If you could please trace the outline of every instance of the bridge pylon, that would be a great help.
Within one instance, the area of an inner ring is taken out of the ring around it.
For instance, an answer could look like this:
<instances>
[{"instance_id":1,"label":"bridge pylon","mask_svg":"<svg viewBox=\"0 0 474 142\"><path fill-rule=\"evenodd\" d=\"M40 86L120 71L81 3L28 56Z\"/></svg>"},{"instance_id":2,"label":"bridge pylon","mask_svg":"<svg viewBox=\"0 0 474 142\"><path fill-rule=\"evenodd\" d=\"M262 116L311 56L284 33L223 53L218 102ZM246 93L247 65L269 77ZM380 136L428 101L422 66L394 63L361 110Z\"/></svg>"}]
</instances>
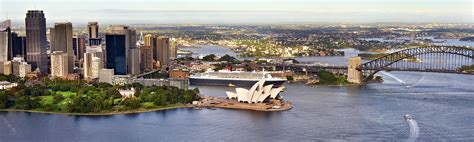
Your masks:
<instances>
[{"instance_id":1,"label":"bridge pylon","mask_svg":"<svg viewBox=\"0 0 474 142\"><path fill-rule=\"evenodd\" d=\"M349 58L348 70L348 74L347 79L349 82L354 83L361 84L362 82L362 71L358 70L357 68L362 64L362 60L361 57L357 56L355 57L353 57Z\"/></svg>"}]
</instances>

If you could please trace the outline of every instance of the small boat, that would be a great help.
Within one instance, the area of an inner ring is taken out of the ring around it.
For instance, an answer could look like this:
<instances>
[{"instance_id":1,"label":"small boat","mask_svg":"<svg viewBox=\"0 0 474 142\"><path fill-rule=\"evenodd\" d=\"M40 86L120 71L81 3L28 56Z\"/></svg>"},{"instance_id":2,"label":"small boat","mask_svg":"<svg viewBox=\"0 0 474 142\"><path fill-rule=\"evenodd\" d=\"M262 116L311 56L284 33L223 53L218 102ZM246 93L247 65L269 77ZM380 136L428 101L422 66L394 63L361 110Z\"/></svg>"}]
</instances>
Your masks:
<instances>
[{"instance_id":1,"label":"small boat","mask_svg":"<svg viewBox=\"0 0 474 142\"><path fill-rule=\"evenodd\" d=\"M405 120L407 121L411 121L412 119L412 118L409 114L405 114L407 115L404 115Z\"/></svg>"},{"instance_id":2,"label":"small boat","mask_svg":"<svg viewBox=\"0 0 474 142\"><path fill-rule=\"evenodd\" d=\"M229 82L228 87L235 87L235 85L231 83L230 84Z\"/></svg>"},{"instance_id":3,"label":"small boat","mask_svg":"<svg viewBox=\"0 0 474 142\"><path fill-rule=\"evenodd\" d=\"M404 115L404 117L406 121L410 128L410 139L416 139L419 135L419 128L417 123L409 114L405 114L407 115Z\"/></svg>"},{"instance_id":4,"label":"small boat","mask_svg":"<svg viewBox=\"0 0 474 142\"><path fill-rule=\"evenodd\" d=\"M202 110L202 108L200 107L194 107L194 110Z\"/></svg>"}]
</instances>

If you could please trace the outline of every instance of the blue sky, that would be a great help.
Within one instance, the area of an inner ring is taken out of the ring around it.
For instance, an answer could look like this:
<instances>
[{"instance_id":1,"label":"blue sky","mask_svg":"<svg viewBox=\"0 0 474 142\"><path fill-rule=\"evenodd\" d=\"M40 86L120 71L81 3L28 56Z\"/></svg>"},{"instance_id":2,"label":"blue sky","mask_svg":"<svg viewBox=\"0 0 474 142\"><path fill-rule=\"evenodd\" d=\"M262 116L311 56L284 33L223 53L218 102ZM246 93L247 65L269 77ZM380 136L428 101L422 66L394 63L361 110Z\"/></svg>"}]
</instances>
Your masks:
<instances>
[{"instance_id":1,"label":"blue sky","mask_svg":"<svg viewBox=\"0 0 474 142\"><path fill-rule=\"evenodd\" d=\"M473 22L473 4L472 0L0 0L1 12L1 19L5 19L6 15L15 22L23 22L27 9L40 9L45 11L48 23L69 21L76 24L81 23L87 23L87 21L98 21L102 23L117 24L174 24L178 23L183 24L234 24L273 23L314 23L327 22L350 23L373 22Z\"/></svg>"}]
</instances>

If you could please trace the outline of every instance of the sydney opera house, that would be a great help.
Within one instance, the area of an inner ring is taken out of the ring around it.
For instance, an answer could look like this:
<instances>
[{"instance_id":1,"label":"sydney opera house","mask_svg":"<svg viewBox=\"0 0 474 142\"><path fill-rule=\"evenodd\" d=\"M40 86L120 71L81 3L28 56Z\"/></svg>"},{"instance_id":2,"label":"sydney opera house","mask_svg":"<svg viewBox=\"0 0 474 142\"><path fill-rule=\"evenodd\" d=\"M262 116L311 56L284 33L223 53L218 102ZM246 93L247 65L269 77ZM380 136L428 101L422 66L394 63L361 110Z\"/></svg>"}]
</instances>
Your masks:
<instances>
[{"instance_id":1,"label":"sydney opera house","mask_svg":"<svg viewBox=\"0 0 474 142\"><path fill-rule=\"evenodd\" d=\"M273 88L272 84L264 86L265 80L263 80L263 79L259 81L248 90L243 88L236 88L236 92L226 92L228 98L231 99L236 99L240 102L247 103L260 103L265 101L266 100L270 99L274 99L278 97L279 93L283 90L283 86L278 88Z\"/></svg>"}]
</instances>

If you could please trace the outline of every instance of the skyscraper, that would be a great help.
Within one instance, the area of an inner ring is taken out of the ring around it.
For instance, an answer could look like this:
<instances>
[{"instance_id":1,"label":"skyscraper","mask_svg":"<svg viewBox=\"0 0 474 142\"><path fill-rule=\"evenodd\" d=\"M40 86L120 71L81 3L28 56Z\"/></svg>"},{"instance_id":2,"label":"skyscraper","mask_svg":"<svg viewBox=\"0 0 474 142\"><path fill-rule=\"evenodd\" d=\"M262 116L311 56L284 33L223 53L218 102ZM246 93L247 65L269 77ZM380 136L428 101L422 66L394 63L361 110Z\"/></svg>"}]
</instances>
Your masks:
<instances>
[{"instance_id":1,"label":"skyscraper","mask_svg":"<svg viewBox=\"0 0 474 142\"><path fill-rule=\"evenodd\" d=\"M157 57L161 67L162 67L166 66L169 62L170 59L169 54L170 53L169 48L170 48L169 39L168 37L158 37L157 40L157 50L154 52L157 52L158 57Z\"/></svg>"},{"instance_id":2,"label":"skyscraper","mask_svg":"<svg viewBox=\"0 0 474 142\"><path fill-rule=\"evenodd\" d=\"M129 55L128 62L129 60L128 67L128 74L139 74L141 71L141 66L140 68L141 63L140 50L139 48L133 48L129 49Z\"/></svg>"},{"instance_id":3,"label":"skyscraper","mask_svg":"<svg viewBox=\"0 0 474 142\"><path fill-rule=\"evenodd\" d=\"M93 57L92 61L91 70L91 78L99 78L99 73L102 68L102 59L98 57Z\"/></svg>"},{"instance_id":4,"label":"skyscraper","mask_svg":"<svg viewBox=\"0 0 474 142\"><path fill-rule=\"evenodd\" d=\"M89 22L88 24L88 28L89 38L98 38L99 29L98 24L97 22Z\"/></svg>"},{"instance_id":5,"label":"skyscraper","mask_svg":"<svg viewBox=\"0 0 474 142\"><path fill-rule=\"evenodd\" d=\"M146 46L150 47L154 46L155 39L153 35L151 34L146 34L144 37L144 46Z\"/></svg>"},{"instance_id":6,"label":"skyscraper","mask_svg":"<svg viewBox=\"0 0 474 142\"><path fill-rule=\"evenodd\" d=\"M111 26L106 36L106 68L110 69L114 69L114 74L119 75L126 75L131 73L135 73L136 70L135 67L138 67L138 71L140 68L139 61L137 66L130 64L132 63L136 63L137 60L131 59L130 49L136 49L136 31L132 30L125 26L117 25L119 26ZM133 58L137 57L138 59L139 53L138 56L132 56Z\"/></svg>"},{"instance_id":7,"label":"skyscraper","mask_svg":"<svg viewBox=\"0 0 474 142\"><path fill-rule=\"evenodd\" d=\"M0 22L0 62L4 62L8 61L12 59L12 37L11 37L12 35L10 27L11 25L11 21L9 20L5 20L7 21Z\"/></svg>"},{"instance_id":8,"label":"skyscraper","mask_svg":"<svg viewBox=\"0 0 474 142\"><path fill-rule=\"evenodd\" d=\"M48 69L47 56L47 50L46 27L46 19L42 10L29 10L26 15L25 21L26 31L26 40L27 46L26 50L27 52L27 56L26 58L27 62L31 64L33 69L40 68L41 73L47 73Z\"/></svg>"},{"instance_id":9,"label":"skyscraper","mask_svg":"<svg viewBox=\"0 0 474 142\"><path fill-rule=\"evenodd\" d=\"M170 41L170 54L169 52L170 59L176 59L177 57L177 40L175 38L171 38Z\"/></svg>"},{"instance_id":10,"label":"skyscraper","mask_svg":"<svg viewBox=\"0 0 474 142\"><path fill-rule=\"evenodd\" d=\"M55 47L55 43L54 38L55 40L55 34L54 27L50 28L48 28L47 37L49 38L47 39L49 42L49 46L51 50L52 51Z\"/></svg>"},{"instance_id":11,"label":"skyscraper","mask_svg":"<svg viewBox=\"0 0 474 142\"><path fill-rule=\"evenodd\" d=\"M76 60L80 60L83 59L83 56L86 51L86 42L85 38L81 36L78 36L73 38L73 49L75 57Z\"/></svg>"},{"instance_id":12,"label":"skyscraper","mask_svg":"<svg viewBox=\"0 0 474 142\"><path fill-rule=\"evenodd\" d=\"M12 51L13 45L13 36L10 28L11 26L11 22L10 20L6 20L2 22L0 22L0 58L1 62L3 62L8 61L13 59L13 55ZM5 59L6 57L6 61Z\"/></svg>"},{"instance_id":13,"label":"skyscraper","mask_svg":"<svg viewBox=\"0 0 474 142\"><path fill-rule=\"evenodd\" d=\"M21 57L25 58L26 56L26 37L22 36L18 36L18 34L14 32L13 31L11 35L12 39L12 57Z\"/></svg>"},{"instance_id":14,"label":"skyscraper","mask_svg":"<svg viewBox=\"0 0 474 142\"><path fill-rule=\"evenodd\" d=\"M74 57L73 42L73 30L72 23L68 22L66 23L56 23L55 26L53 34L49 33L54 36L53 37L52 39L53 43L51 49L51 53L55 52L60 51L64 54L68 54L65 57L66 63L68 64L67 67L66 71L68 74L73 73L74 61Z\"/></svg>"},{"instance_id":15,"label":"skyscraper","mask_svg":"<svg viewBox=\"0 0 474 142\"><path fill-rule=\"evenodd\" d=\"M153 70L153 66L155 61L154 54L154 52L153 52L156 47L155 45L156 39L152 34L146 34L144 37L144 44L141 48L140 46L141 52L141 66L142 70L147 70L145 71Z\"/></svg>"},{"instance_id":16,"label":"skyscraper","mask_svg":"<svg viewBox=\"0 0 474 142\"><path fill-rule=\"evenodd\" d=\"M0 29L0 62L5 62L9 60L9 54L11 51L11 32L9 27L8 27L4 29Z\"/></svg>"},{"instance_id":17,"label":"skyscraper","mask_svg":"<svg viewBox=\"0 0 474 142\"><path fill-rule=\"evenodd\" d=\"M88 25L89 45L99 45L101 44L101 40L99 36L99 26L97 22L89 22Z\"/></svg>"},{"instance_id":18,"label":"skyscraper","mask_svg":"<svg viewBox=\"0 0 474 142\"><path fill-rule=\"evenodd\" d=\"M141 56L140 56L142 60L141 61L141 66L142 70L146 71L150 71L153 70L154 61L153 59L152 48L148 46L143 46L140 48L140 52Z\"/></svg>"}]
</instances>

